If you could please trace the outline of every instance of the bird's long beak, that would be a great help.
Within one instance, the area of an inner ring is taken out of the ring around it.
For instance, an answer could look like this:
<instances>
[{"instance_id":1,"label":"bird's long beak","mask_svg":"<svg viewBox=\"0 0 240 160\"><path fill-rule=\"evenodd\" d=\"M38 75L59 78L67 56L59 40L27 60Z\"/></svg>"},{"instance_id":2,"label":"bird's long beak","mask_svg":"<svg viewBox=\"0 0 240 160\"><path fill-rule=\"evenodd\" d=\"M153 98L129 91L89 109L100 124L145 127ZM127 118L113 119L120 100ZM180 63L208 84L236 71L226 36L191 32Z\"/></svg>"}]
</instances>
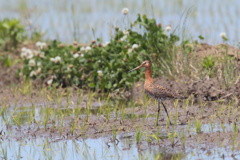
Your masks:
<instances>
[{"instance_id":1,"label":"bird's long beak","mask_svg":"<svg viewBox=\"0 0 240 160\"><path fill-rule=\"evenodd\" d=\"M142 65L139 66L129 71L130 72L131 72L142 67Z\"/></svg>"}]
</instances>

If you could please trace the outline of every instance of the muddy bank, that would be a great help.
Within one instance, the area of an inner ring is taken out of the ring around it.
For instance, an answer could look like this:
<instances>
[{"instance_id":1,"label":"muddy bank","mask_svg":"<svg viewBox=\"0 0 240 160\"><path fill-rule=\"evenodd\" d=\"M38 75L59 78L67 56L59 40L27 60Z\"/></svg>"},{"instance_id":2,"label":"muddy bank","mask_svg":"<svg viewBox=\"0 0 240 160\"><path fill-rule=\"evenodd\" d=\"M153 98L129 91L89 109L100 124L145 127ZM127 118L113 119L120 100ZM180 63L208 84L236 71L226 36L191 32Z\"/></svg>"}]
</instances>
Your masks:
<instances>
[{"instance_id":1,"label":"muddy bank","mask_svg":"<svg viewBox=\"0 0 240 160\"><path fill-rule=\"evenodd\" d=\"M222 99L229 100L235 98L239 100L240 96L240 81L235 84L227 88L221 85L221 83L218 79L214 78L206 78L199 80L194 80L187 78L177 80L170 80L166 78L162 77L164 78L157 78L157 83L181 95L183 95L187 97L191 97L191 96L196 100L200 99L201 100L208 101L212 101ZM132 91L132 95L134 99L135 100L139 100L143 99L144 95L143 82L137 82L133 87Z\"/></svg>"}]
</instances>

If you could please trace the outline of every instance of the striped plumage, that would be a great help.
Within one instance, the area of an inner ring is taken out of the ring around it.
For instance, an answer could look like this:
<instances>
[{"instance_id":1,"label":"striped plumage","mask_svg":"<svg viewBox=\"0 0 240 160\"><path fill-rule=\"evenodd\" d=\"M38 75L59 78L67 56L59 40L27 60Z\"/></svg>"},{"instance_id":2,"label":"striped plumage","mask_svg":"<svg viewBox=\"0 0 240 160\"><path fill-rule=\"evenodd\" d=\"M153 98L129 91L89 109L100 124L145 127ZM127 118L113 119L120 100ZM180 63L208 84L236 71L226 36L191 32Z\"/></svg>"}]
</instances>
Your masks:
<instances>
[{"instance_id":1,"label":"striped plumage","mask_svg":"<svg viewBox=\"0 0 240 160\"><path fill-rule=\"evenodd\" d=\"M172 92L168 89L162 86L158 85L152 77L151 64L149 61L144 61L141 65L129 71L132 71L138 69L142 67L144 67L146 68L145 73L145 80L144 87L145 93L149 95L151 97L157 100L158 102L158 111L157 120L156 124L158 125L158 120L160 109L160 103L162 104L164 108L170 122L171 125L171 123L166 106L164 105L162 101L166 99L183 99L186 97L182 97L177 94Z\"/></svg>"}]
</instances>

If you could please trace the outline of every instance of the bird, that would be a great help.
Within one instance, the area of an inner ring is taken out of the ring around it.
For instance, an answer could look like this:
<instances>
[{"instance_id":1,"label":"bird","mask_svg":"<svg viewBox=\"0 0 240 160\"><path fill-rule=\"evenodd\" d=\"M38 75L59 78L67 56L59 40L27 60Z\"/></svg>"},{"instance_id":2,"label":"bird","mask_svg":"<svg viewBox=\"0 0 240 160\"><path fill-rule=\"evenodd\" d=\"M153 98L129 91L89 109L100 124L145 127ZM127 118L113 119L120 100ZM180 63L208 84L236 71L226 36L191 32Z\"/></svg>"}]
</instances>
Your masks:
<instances>
[{"instance_id":1,"label":"bird","mask_svg":"<svg viewBox=\"0 0 240 160\"><path fill-rule=\"evenodd\" d=\"M131 72L140 68L145 67L145 75L144 90L146 94L155 99L158 101L158 110L156 124L158 127L158 122L160 110L160 104L162 104L169 120L169 121L172 126L172 123L171 123L167 109L163 102L164 100L169 99L186 99L186 97L183 97L175 93L170 91L169 89L162 86L156 83L156 81L152 78L152 74L151 65L150 61L146 60L142 62L142 64L135 68L129 71L130 72Z\"/></svg>"}]
</instances>

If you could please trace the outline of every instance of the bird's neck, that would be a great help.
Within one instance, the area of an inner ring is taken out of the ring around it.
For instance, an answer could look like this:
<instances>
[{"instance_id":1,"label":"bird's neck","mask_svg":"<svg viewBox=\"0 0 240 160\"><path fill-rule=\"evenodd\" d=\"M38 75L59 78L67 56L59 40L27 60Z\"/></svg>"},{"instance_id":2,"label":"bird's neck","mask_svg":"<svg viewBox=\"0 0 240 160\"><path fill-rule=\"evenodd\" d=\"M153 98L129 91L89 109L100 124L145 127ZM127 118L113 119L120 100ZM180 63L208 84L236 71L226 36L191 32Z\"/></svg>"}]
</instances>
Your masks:
<instances>
[{"instance_id":1,"label":"bird's neck","mask_svg":"<svg viewBox=\"0 0 240 160\"><path fill-rule=\"evenodd\" d=\"M153 82L152 73L151 67L147 67L145 71L145 80L148 81Z\"/></svg>"}]
</instances>

